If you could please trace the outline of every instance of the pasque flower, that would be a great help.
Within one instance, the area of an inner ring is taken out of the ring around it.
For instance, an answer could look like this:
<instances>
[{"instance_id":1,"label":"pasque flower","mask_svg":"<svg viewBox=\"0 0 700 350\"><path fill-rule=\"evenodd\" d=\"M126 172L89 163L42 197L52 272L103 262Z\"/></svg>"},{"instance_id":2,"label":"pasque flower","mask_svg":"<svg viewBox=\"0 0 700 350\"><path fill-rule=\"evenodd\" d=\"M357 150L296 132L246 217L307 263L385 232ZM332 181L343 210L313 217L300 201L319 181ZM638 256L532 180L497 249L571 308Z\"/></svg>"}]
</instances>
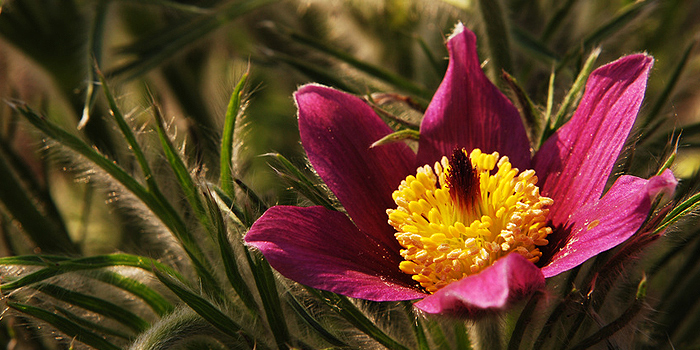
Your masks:
<instances>
[{"instance_id":1,"label":"pasque flower","mask_svg":"<svg viewBox=\"0 0 700 350\"><path fill-rule=\"evenodd\" d=\"M260 250L274 268L283 275L302 284L356 298L378 301L419 300L414 306L428 313L457 313L468 316L506 308L510 303L544 287L546 278L560 274L629 239L644 223L656 194L673 191L677 182L669 169L649 179L623 175L604 193L606 182L623 147L641 105L653 59L645 54L629 55L595 70L590 76L582 99L573 117L541 146L534 156L517 109L482 73L476 52L476 37L460 24L447 42L450 60L446 75L427 109L421 127L417 154L401 142L370 148L373 143L392 132L367 103L355 96L319 85L305 85L295 93L301 142L315 170L345 208L346 213L319 207L276 206L269 209L251 228L244 241Z\"/></svg>"}]
</instances>

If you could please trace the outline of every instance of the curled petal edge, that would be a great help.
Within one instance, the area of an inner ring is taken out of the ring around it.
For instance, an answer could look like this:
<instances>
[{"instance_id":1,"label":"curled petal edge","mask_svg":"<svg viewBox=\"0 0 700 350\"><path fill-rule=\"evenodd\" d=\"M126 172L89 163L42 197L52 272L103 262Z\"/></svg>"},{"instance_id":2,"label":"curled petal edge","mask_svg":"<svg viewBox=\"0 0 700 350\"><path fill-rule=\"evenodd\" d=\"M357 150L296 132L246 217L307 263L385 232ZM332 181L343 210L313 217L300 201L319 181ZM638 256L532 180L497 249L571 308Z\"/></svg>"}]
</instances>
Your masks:
<instances>
[{"instance_id":1,"label":"curled petal edge","mask_svg":"<svg viewBox=\"0 0 700 350\"><path fill-rule=\"evenodd\" d=\"M466 277L439 290L435 293L414 304L416 308L430 314L449 314L470 317L476 317L504 310L513 303L523 299L536 291L544 289L545 285L545 279L539 268L522 256L516 253L512 253L496 261L492 266L490 266L477 274Z\"/></svg>"}]
</instances>

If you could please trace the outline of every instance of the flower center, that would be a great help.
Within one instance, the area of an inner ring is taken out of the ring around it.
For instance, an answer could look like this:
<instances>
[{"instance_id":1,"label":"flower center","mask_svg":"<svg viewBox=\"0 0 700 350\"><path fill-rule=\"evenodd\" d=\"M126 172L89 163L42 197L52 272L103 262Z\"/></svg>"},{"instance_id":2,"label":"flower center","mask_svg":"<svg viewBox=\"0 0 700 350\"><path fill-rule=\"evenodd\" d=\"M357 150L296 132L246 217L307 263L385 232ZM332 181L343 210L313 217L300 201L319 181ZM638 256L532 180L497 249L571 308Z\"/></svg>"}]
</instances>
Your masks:
<instances>
[{"instance_id":1,"label":"flower center","mask_svg":"<svg viewBox=\"0 0 700 350\"><path fill-rule=\"evenodd\" d=\"M404 259L398 268L410 275L427 291L432 293L453 282L480 271L508 253L515 252L536 263L542 254L537 247L548 244L546 237L553 231L546 223L552 199L540 195L534 170L519 172L517 168L513 168L507 156L499 157L499 153L485 154L476 148L467 156L466 149L455 150L450 159L444 157L431 168L428 164L419 168L415 176L409 175L391 195L397 205L397 209L388 209L389 222L396 230L395 237L403 248L400 253Z\"/></svg>"}]
</instances>

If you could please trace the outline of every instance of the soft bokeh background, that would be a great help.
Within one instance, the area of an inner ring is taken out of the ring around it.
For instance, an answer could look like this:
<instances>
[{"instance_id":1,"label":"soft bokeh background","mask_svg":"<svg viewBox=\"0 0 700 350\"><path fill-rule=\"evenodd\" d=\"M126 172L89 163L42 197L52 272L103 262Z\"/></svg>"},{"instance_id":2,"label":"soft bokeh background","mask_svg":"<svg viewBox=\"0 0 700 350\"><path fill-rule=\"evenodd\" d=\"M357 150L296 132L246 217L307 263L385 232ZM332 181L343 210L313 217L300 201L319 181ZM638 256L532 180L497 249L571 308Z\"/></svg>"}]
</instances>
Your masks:
<instances>
[{"instance_id":1,"label":"soft bokeh background","mask_svg":"<svg viewBox=\"0 0 700 350\"><path fill-rule=\"evenodd\" d=\"M700 57L695 47L700 31L700 1L684 0L634 1L614 0L463 1L411 0L231 0L147 0L16 0L0 2L0 96L5 102L0 107L0 256L11 256L43 252L86 256L123 251L179 263L163 230L149 226L133 199L111 189L107 180L78 157L49 140L29 124L10 106L24 103L82 139L132 173L139 174L138 166L112 118L104 95L97 81L96 66L105 74L120 107L134 126L168 198L177 204L185 201L160 150L154 128L153 105L159 106L193 174L215 183L219 173L219 143L227 103L238 80L248 70L247 107L237 132L236 177L255 191L266 204L305 202L276 175L266 153L279 152L300 168L307 167L296 128L295 110L291 96L299 85L313 81L362 95L385 91L410 96L418 106L425 106L438 85L446 67L444 40L459 20L478 34L480 56L493 81L513 97L500 75L502 69L512 75L531 98L537 110L545 111L550 75L555 72L555 110L594 47L602 48L596 66L633 52L649 52L656 60L636 134L639 146L621 161L621 169L646 177L669 155L683 126L675 172L687 194L697 184L700 108ZM672 231L656 255L669 256L667 266L673 277L681 270L681 283L700 274L700 256L692 252L664 255L668 251L695 244L693 222ZM18 321L4 318L0 344L11 344L24 327L14 327ZM698 347L698 337L691 332L661 330ZM392 112L415 123L416 113L402 104ZM666 280L657 281L656 299L665 296ZM502 16L488 14L489 3L501 4ZM684 309L687 316L700 306L691 297ZM29 348L59 346L35 341L23 344Z\"/></svg>"}]
</instances>

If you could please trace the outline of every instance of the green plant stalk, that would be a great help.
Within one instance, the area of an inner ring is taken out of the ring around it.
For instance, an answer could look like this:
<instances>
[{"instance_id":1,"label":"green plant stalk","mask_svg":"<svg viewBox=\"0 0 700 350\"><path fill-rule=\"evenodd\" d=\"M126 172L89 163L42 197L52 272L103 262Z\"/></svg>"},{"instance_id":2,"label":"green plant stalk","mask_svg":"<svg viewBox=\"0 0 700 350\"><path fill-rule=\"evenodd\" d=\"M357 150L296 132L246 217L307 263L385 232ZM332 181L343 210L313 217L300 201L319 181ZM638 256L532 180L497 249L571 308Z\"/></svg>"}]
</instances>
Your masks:
<instances>
[{"instance_id":1,"label":"green plant stalk","mask_svg":"<svg viewBox=\"0 0 700 350\"><path fill-rule=\"evenodd\" d=\"M542 296L542 292L537 292L532 295L518 317L517 321L510 338L507 349L510 350L518 350L520 346L523 336L528 325L530 324L532 315Z\"/></svg>"},{"instance_id":2,"label":"green plant stalk","mask_svg":"<svg viewBox=\"0 0 700 350\"><path fill-rule=\"evenodd\" d=\"M455 321L453 327L455 336L456 350L473 350L470 338L464 323L461 321Z\"/></svg>"},{"instance_id":3,"label":"green plant stalk","mask_svg":"<svg viewBox=\"0 0 700 350\"><path fill-rule=\"evenodd\" d=\"M425 325L427 323L426 329L427 327L431 339L435 349L442 350L451 350L449 342L442 329L438 323L432 320L426 318L422 320Z\"/></svg>"},{"instance_id":4,"label":"green plant stalk","mask_svg":"<svg viewBox=\"0 0 700 350\"><path fill-rule=\"evenodd\" d=\"M227 107L222 135L220 158L220 170L219 185L223 192L230 198L235 198L233 176L233 153L234 133L238 114L242 112L242 100L243 90L247 82L249 74L247 70L243 75L234 89Z\"/></svg>"},{"instance_id":5,"label":"green plant stalk","mask_svg":"<svg viewBox=\"0 0 700 350\"><path fill-rule=\"evenodd\" d=\"M413 303L409 301L405 301L402 303L405 310L408 318L411 324L416 340L419 350L429 350L430 346L424 331L423 326L414 311L413 307Z\"/></svg>"},{"instance_id":6,"label":"green plant stalk","mask_svg":"<svg viewBox=\"0 0 700 350\"><path fill-rule=\"evenodd\" d=\"M109 342L100 336L88 330L74 322L64 317L55 314L51 312L34 306L9 301L5 304L11 308L30 316L40 319L50 324L64 334L99 350L121 350L121 348Z\"/></svg>"},{"instance_id":7,"label":"green plant stalk","mask_svg":"<svg viewBox=\"0 0 700 350\"><path fill-rule=\"evenodd\" d=\"M100 68L95 67L95 72L99 79L105 96L106 96L111 112L124 138L135 157L140 167L147 185L148 189L151 193L160 193L159 188L144 154L131 128L126 121L112 94L105 77L99 69Z\"/></svg>"}]
</instances>

